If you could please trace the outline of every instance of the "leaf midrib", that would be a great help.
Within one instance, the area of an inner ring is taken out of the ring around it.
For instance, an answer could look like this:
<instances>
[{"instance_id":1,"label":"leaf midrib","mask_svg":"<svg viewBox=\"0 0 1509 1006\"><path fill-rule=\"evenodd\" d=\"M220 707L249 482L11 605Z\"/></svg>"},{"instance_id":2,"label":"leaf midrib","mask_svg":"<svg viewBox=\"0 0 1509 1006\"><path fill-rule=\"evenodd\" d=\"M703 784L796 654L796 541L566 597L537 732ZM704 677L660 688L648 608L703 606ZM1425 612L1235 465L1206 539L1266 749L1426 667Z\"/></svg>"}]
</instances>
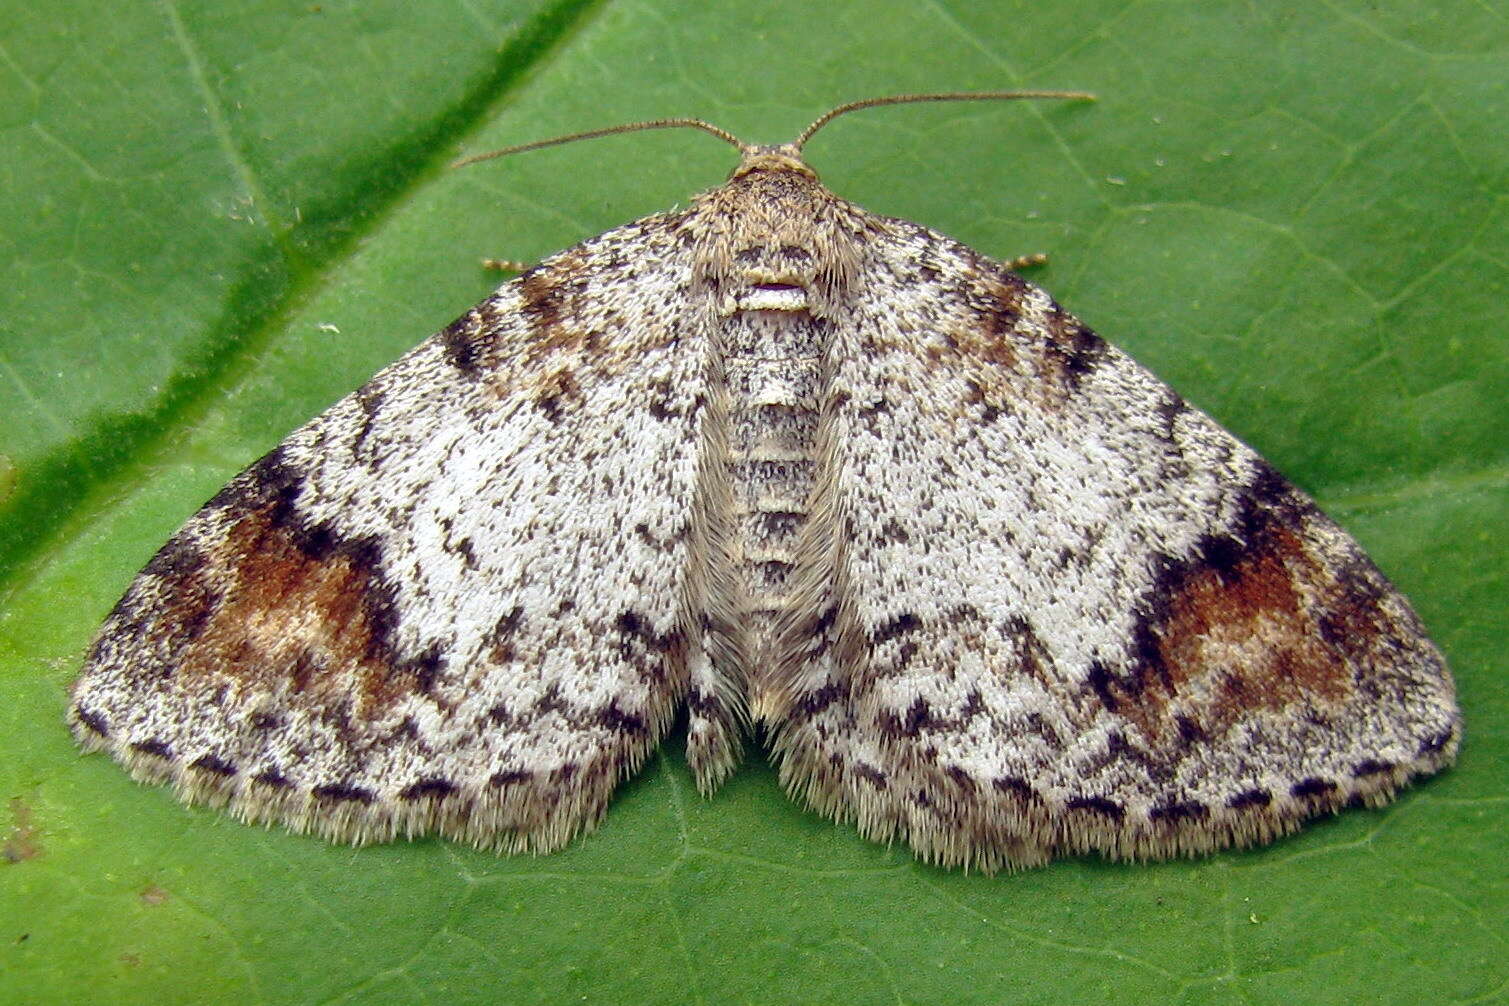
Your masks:
<instances>
[{"instance_id":1,"label":"leaf midrib","mask_svg":"<svg viewBox=\"0 0 1509 1006\"><path fill-rule=\"evenodd\" d=\"M175 37L205 103L219 149L253 201L261 227L269 233L278 259L253 258L229 285L235 291L271 266L282 266L290 278L283 297L235 328L236 336L169 380L154 402L133 414L91 417L91 428L58 446L32 466L34 471L56 468L82 488L61 499L53 479L33 479L31 487L21 489L0 516L18 532L0 540L0 607L32 583L50 559L125 491L142 483L179 441L184 430L198 426L215 403L240 384L292 317L322 292L360 250L368 235L383 228L419 190L446 173L454 149L491 122L539 66L561 51L597 17L608 0L561 0L540 10L519 28L497 54L494 72L450 108L439 111L431 120L451 127L428 144L427 152L381 200L353 217L351 224L315 263L300 251L294 229L276 217L265 191L220 110L223 104L196 59L192 42L171 4L166 8ZM92 458L86 469L77 457L95 424L108 425L114 420L127 430L113 458ZM226 319L207 322L204 331L215 332Z\"/></svg>"}]
</instances>

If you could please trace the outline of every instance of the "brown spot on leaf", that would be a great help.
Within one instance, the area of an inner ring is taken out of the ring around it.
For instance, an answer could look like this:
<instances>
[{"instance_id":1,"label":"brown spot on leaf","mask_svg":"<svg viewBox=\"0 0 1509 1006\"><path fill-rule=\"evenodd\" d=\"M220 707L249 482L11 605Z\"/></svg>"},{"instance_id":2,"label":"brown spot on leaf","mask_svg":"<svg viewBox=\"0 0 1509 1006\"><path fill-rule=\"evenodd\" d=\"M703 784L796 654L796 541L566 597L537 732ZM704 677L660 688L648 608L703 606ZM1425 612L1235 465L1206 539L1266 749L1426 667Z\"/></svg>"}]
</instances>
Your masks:
<instances>
[{"instance_id":1,"label":"brown spot on leaf","mask_svg":"<svg viewBox=\"0 0 1509 1006\"><path fill-rule=\"evenodd\" d=\"M154 883L149 883L138 895L143 904L150 906L157 906L167 902L170 898L169 892Z\"/></svg>"},{"instance_id":2,"label":"brown spot on leaf","mask_svg":"<svg viewBox=\"0 0 1509 1006\"><path fill-rule=\"evenodd\" d=\"M8 803L11 819L10 829L0 853L7 862L16 863L36 858L41 855L41 847L37 839L37 831L33 824L31 807L19 797L12 797Z\"/></svg>"}]
</instances>

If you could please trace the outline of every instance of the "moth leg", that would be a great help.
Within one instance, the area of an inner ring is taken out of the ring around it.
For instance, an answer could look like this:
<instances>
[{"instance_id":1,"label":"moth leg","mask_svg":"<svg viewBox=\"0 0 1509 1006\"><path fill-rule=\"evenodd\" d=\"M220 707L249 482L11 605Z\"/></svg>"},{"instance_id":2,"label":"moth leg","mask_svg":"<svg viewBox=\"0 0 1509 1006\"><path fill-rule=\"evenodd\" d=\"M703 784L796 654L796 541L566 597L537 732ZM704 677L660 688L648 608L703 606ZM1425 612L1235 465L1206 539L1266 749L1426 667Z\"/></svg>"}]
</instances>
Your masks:
<instances>
[{"instance_id":1,"label":"moth leg","mask_svg":"<svg viewBox=\"0 0 1509 1006\"><path fill-rule=\"evenodd\" d=\"M493 270L504 272L521 273L529 268L528 264L520 260L485 258L481 262L484 269Z\"/></svg>"},{"instance_id":2,"label":"moth leg","mask_svg":"<svg viewBox=\"0 0 1509 1006\"><path fill-rule=\"evenodd\" d=\"M1007 261L1005 265L1008 270L1017 271L1023 268L1040 266L1047 263L1049 257L1044 253L1034 253L1016 257Z\"/></svg>"}]
</instances>

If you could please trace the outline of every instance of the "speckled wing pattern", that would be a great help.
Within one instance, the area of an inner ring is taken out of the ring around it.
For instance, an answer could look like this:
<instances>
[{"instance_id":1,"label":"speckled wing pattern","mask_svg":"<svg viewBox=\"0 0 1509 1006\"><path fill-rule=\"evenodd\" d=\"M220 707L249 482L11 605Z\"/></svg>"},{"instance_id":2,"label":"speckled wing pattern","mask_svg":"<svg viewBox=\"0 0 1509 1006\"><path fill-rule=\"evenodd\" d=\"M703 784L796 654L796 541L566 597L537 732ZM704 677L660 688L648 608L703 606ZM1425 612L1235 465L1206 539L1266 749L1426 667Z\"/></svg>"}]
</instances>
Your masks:
<instances>
[{"instance_id":1,"label":"speckled wing pattern","mask_svg":"<svg viewBox=\"0 0 1509 1006\"><path fill-rule=\"evenodd\" d=\"M1450 673L1407 604L1347 535L1254 453L1007 268L916 224L875 216L829 193L793 146L746 148L738 170L687 208L607 232L532 269L293 435L227 486L158 553L107 619L74 689L69 722L85 747L109 750L137 775L241 814L356 843L433 832L508 851L554 849L600 818L617 782L635 770L684 707L689 766L707 794L736 766L750 719L765 729L787 787L811 806L880 840L903 839L924 859L992 871L1090 850L1121 858L1165 857L1266 840L1349 803L1375 804L1454 758L1461 731Z\"/></svg>"},{"instance_id":2,"label":"speckled wing pattern","mask_svg":"<svg viewBox=\"0 0 1509 1006\"><path fill-rule=\"evenodd\" d=\"M601 815L615 784L652 750L699 671L689 624L704 371L706 332L685 324L677 303L690 269L674 252L664 219L618 229L544 263L497 293L297 432L228 485L157 554L109 616L74 691L71 722L86 747L107 748L143 779L172 781L184 798L228 805L246 819L271 819L345 841L434 832L509 850L552 850Z\"/></svg>"},{"instance_id":3,"label":"speckled wing pattern","mask_svg":"<svg viewBox=\"0 0 1509 1006\"><path fill-rule=\"evenodd\" d=\"M905 221L887 221L884 239L871 239L868 286L895 292L847 325L835 346L828 412L837 459L830 477L840 544L789 635L775 702L768 704L787 786L876 839L905 838L923 858L991 870L1094 849L1118 858L1166 857L1267 840L1314 815L1353 803L1381 804L1410 776L1436 771L1453 757L1460 729L1450 674L1408 605L1346 534L1251 450L1065 312L1044 292L963 246Z\"/></svg>"}]
</instances>

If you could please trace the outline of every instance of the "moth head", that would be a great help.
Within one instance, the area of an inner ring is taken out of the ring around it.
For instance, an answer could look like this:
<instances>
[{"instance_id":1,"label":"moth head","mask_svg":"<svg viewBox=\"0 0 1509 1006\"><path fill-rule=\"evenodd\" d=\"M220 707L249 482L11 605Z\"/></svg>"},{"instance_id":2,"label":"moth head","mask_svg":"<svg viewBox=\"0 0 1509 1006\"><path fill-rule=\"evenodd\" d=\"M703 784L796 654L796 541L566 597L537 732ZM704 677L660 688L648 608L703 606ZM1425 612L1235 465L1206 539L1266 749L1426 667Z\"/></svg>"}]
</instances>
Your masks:
<instances>
[{"instance_id":1,"label":"moth head","mask_svg":"<svg viewBox=\"0 0 1509 1006\"><path fill-rule=\"evenodd\" d=\"M804 160L796 143L763 146L741 145L741 159L739 164L729 175L729 181L757 172L772 172L795 173L817 181L818 175Z\"/></svg>"}]
</instances>

